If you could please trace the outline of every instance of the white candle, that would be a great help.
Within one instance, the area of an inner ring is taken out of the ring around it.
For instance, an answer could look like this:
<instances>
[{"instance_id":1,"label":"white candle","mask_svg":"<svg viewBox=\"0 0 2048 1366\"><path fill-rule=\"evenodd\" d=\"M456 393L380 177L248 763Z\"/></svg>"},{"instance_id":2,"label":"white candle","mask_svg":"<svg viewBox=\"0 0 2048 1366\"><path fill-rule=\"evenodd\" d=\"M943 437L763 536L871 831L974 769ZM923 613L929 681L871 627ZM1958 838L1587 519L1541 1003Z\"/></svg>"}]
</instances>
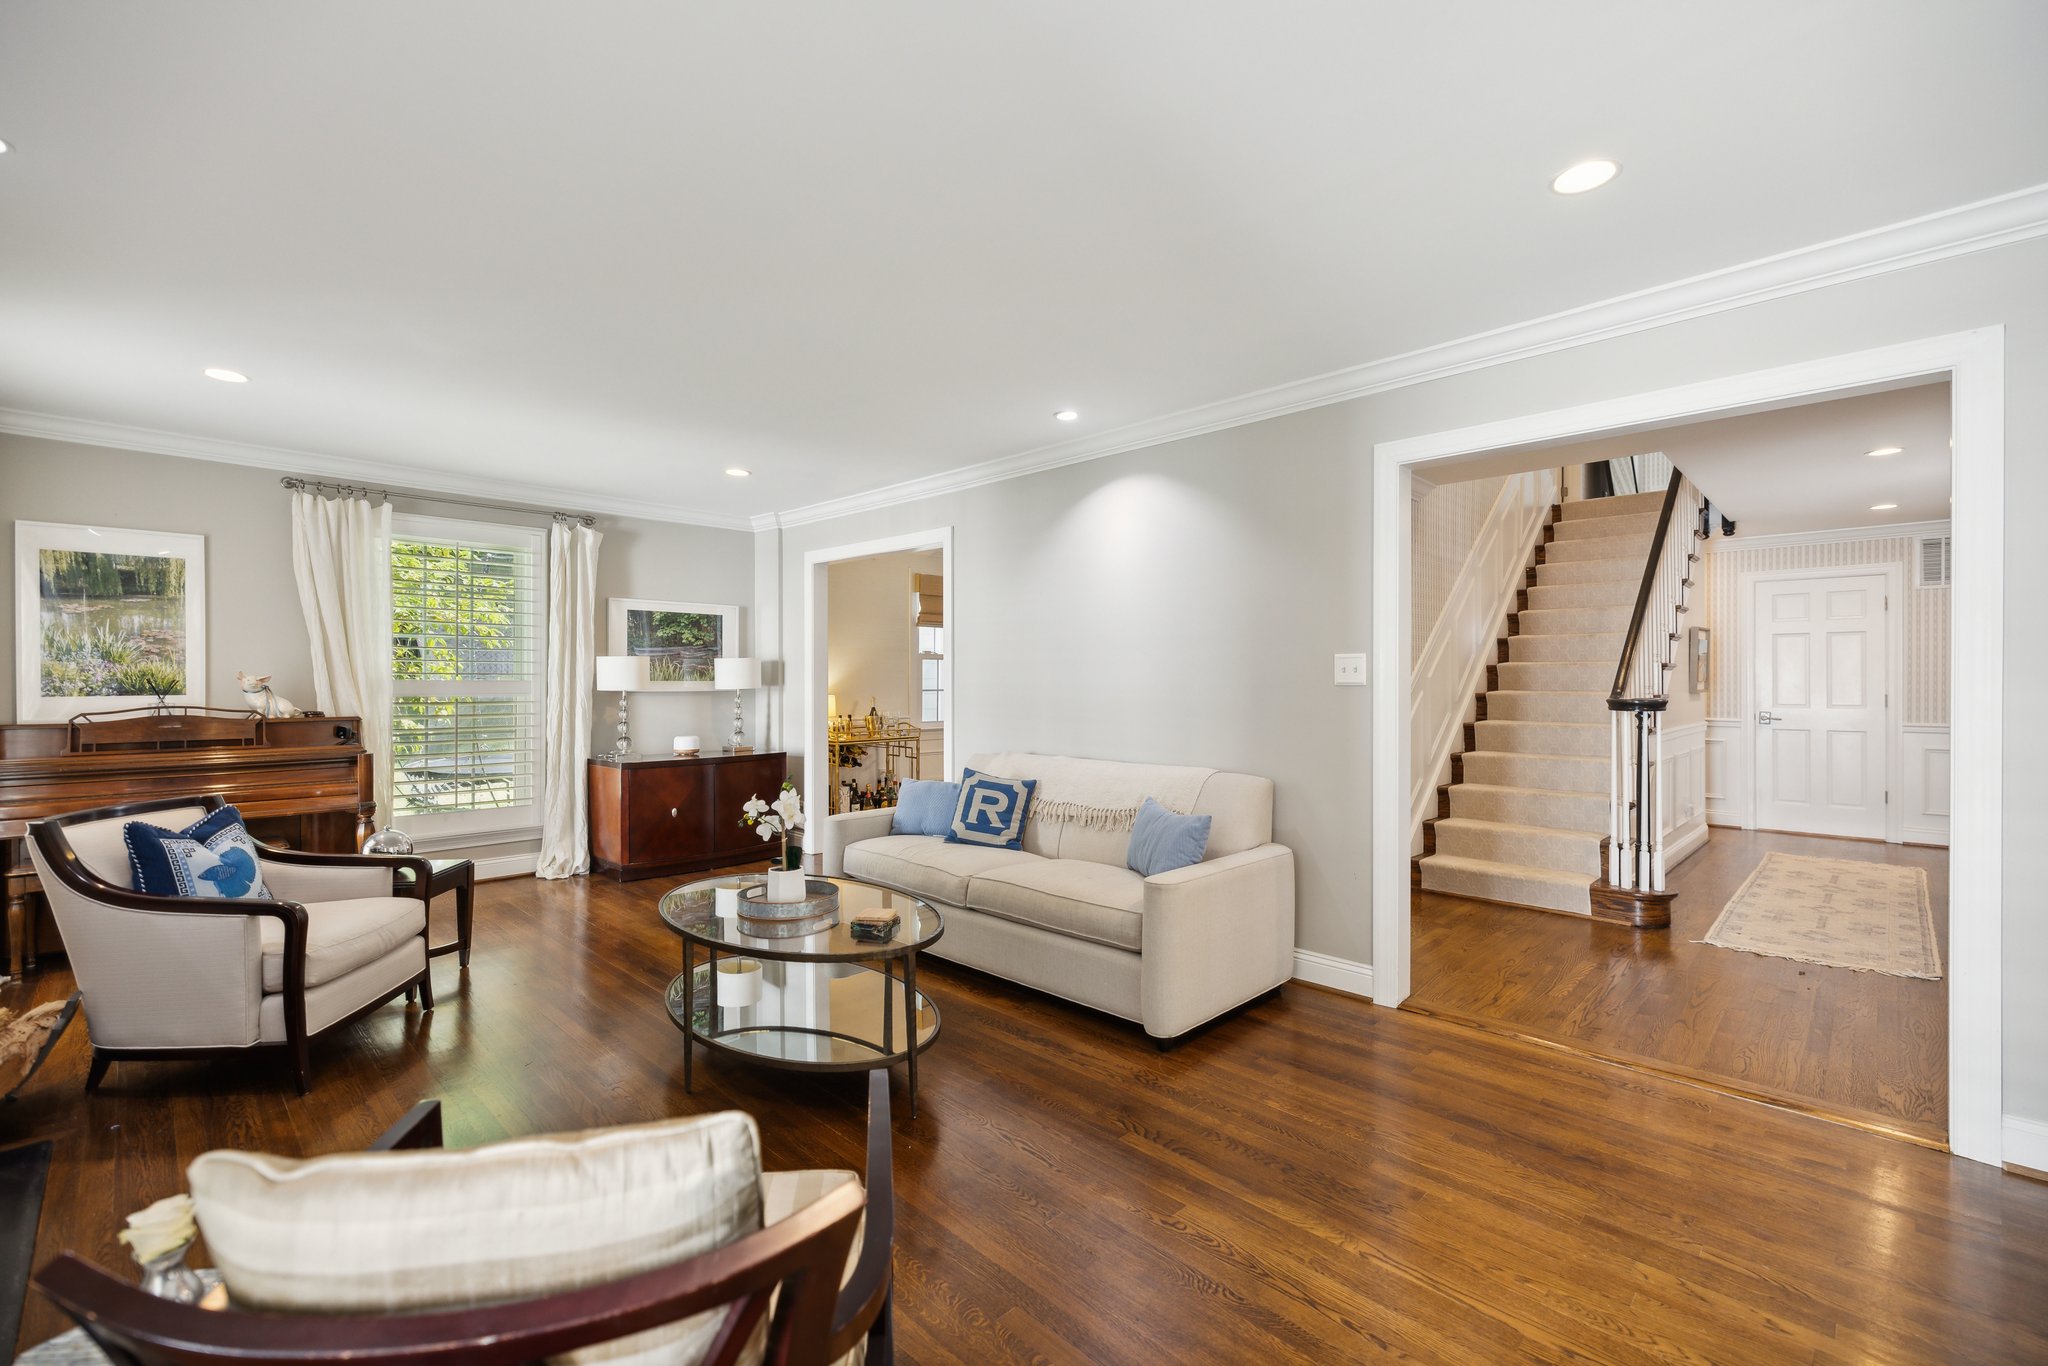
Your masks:
<instances>
[{"instance_id":1,"label":"white candle","mask_svg":"<svg viewBox=\"0 0 2048 1366\"><path fill-rule=\"evenodd\" d=\"M715 889L715 913L722 918L731 918L739 913L740 891L739 886L720 886Z\"/></svg>"},{"instance_id":2,"label":"white candle","mask_svg":"<svg viewBox=\"0 0 2048 1366\"><path fill-rule=\"evenodd\" d=\"M681 754L702 749L700 737L692 735L678 735L673 738L673 748L675 753Z\"/></svg>"}]
</instances>

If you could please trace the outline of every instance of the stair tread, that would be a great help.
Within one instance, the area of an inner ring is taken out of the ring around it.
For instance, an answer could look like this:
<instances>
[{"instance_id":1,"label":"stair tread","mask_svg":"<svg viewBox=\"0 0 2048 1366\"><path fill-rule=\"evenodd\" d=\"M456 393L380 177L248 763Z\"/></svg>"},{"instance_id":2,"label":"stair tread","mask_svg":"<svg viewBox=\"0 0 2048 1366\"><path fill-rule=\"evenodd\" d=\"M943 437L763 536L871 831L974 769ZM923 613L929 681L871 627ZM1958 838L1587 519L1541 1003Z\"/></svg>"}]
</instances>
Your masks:
<instances>
[{"instance_id":1,"label":"stair tread","mask_svg":"<svg viewBox=\"0 0 2048 1366\"><path fill-rule=\"evenodd\" d=\"M1602 731L1609 728L1600 722L1572 722L1489 717L1474 724L1483 725L1506 725L1563 729L1578 731Z\"/></svg>"},{"instance_id":2,"label":"stair tread","mask_svg":"<svg viewBox=\"0 0 2048 1366\"><path fill-rule=\"evenodd\" d=\"M1477 794L1501 794L1517 798L1553 798L1596 799L1605 802L1608 796L1604 793L1473 782L1467 782L1453 785L1454 790L1465 790Z\"/></svg>"},{"instance_id":3,"label":"stair tread","mask_svg":"<svg viewBox=\"0 0 2048 1366\"><path fill-rule=\"evenodd\" d=\"M1431 854L1423 857L1421 861L1425 865L1433 863L1441 868L1460 870L1493 877L1516 878L1568 888L1583 888L1591 885L1595 876L1579 873L1569 873L1518 864L1512 864L1445 854Z\"/></svg>"}]
</instances>

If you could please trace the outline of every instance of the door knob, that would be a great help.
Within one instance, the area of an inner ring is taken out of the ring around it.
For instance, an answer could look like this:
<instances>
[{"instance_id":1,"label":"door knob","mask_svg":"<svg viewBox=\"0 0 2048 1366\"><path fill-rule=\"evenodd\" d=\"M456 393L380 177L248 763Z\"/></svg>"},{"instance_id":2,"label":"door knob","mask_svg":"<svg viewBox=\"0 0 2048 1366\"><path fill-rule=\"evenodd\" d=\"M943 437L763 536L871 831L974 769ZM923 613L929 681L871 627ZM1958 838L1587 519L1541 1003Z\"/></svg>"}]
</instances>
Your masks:
<instances>
[{"instance_id":1,"label":"door knob","mask_svg":"<svg viewBox=\"0 0 2048 1366\"><path fill-rule=\"evenodd\" d=\"M1768 711L1759 711L1757 718L1759 724L1766 725L1770 725L1776 721L1785 718L1779 717Z\"/></svg>"}]
</instances>

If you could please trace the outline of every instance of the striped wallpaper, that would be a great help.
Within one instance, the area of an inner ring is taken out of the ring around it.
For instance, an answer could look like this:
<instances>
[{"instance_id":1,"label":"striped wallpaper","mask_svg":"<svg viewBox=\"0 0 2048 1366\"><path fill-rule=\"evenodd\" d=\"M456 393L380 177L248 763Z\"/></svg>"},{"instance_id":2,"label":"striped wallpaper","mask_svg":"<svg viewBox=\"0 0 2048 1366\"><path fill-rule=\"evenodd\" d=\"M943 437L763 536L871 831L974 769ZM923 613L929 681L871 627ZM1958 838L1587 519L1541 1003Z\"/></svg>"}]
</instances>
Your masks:
<instances>
[{"instance_id":1,"label":"striped wallpaper","mask_svg":"<svg viewBox=\"0 0 2048 1366\"><path fill-rule=\"evenodd\" d=\"M1706 622L1712 631L1714 658L1707 713L1713 719L1736 719L1741 709L1741 680L1748 665L1739 633L1739 574L1759 571L1897 564L1902 570L1904 610L1893 619L1904 621L1903 723L1909 725L1948 725L1949 717L1950 588L1915 589L1916 534L1855 538L1822 543L1743 549L1741 539L1713 538L1707 558Z\"/></svg>"}]
</instances>

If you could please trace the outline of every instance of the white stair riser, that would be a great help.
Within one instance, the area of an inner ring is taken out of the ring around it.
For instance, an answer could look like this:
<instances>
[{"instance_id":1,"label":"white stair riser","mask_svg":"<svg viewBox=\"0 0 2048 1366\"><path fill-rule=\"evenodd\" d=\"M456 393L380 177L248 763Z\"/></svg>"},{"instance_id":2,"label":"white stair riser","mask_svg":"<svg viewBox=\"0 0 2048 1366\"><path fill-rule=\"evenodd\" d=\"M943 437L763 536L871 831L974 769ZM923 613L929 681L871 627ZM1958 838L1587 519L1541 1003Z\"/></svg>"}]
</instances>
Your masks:
<instances>
[{"instance_id":1,"label":"white stair riser","mask_svg":"<svg viewBox=\"0 0 2048 1366\"><path fill-rule=\"evenodd\" d=\"M1595 723L1543 723L1488 718L1475 726L1477 751L1601 758L1609 757L1611 748L1611 726Z\"/></svg>"},{"instance_id":2,"label":"white stair riser","mask_svg":"<svg viewBox=\"0 0 2048 1366\"><path fill-rule=\"evenodd\" d=\"M1540 584L1527 590L1528 610L1537 611L1561 608L1597 608L1626 607L1632 612L1638 589L1636 584L1618 582L1548 585Z\"/></svg>"},{"instance_id":3,"label":"white stair riser","mask_svg":"<svg viewBox=\"0 0 2048 1366\"><path fill-rule=\"evenodd\" d=\"M1658 519L1655 513L1644 515L1560 520L1553 530L1554 541L1597 539L1603 537L1646 537L1653 536Z\"/></svg>"},{"instance_id":4,"label":"white stair riser","mask_svg":"<svg viewBox=\"0 0 2048 1366\"><path fill-rule=\"evenodd\" d=\"M1545 691L1539 692L1522 692L1502 690L1487 694L1486 719L1510 721L1547 721L1608 726L1611 720L1605 704L1606 690L1574 692Z\"/></svg>"},{"instance_id":5,"label":"white stair riser","mask_svg":"<svg viewBox=\"0 0 2048 1366\"><path fill-rule=\"evenodd\" d=\"M1660 513L1664 495L1661 491L1637 494L1613 496L1607 498L1569 500L1562 505L1560 521L1569 521Z\"/></svg>"},{"instance_id":6,"label":"white stair riser","mask_svg":"<svg viewBox=\"0 0 2048 1366\"><path fill-rule=\"evenodd\" d=\"M1600 874L1599 837L1588 833L1560 831L1548 832L1494 823L1449 821L1436 826L1437 852L1452 856L1581 875L1596 879Z\"/></svg>"},{"instance_id":7,"label":"white stair riser","mask_svg":"<svg viewBox=\"0 0 2048 1366\"><path fill-rule=\"evenodd\" d=\"M1609 786L1609 764L1606 758L1575 757L1475 751L1464 756L1462 770L1467 781L1510 787L1537 788L1568 793L1605 794Z\"/></svg>"},{"instance_id":8,"label":"white stair riser","mask_svg":"<svg viewBox=\"0 0 2048 1366\"><path fill-rule=\"evenodd\" d=\"M1531 609L1519 614L1518 623L1519 634L1524 636L1563 634L1610 633L1619 635L1625 632L1632 613L1632 604L1601 607Z\"/></svg>"},{"instance_id":9,"label":"white stair riser","mask_svg":"<svg viewBox=\"0 0 2048 1366\"><path fill-rule=\"evenodd\" d=\"M1497 665L1499 687L1535 691L1603 691L1611 687L1617 662L1606 661L1565 662L1511 662Z\"/></svg>"},{"instance_id":10,"label":"white stair riser","mask_svg":"<svg viewBox=\"0 0 2048 1366\"><path fill-rule=\"evenodd\" d=\"M1452 817L1552 827L1602 835L1608 834L1610 817L1607 794L1532 793L1514 789L1502 791L1470 783L1450 789L1450 808Z\"/></svg>"},{"instance_id":11,"label":"white stair riser","mask_svg":"<svg viewBox=\"0 0 2048 1366\"><path fill-rule=\"evenodd\" d=\"M1515 876L1512 869L1502 868L1499 873L1446 864L1426 857L1421 864L1423 887L1428 890L1526 906L1535 906L1590 916L1590 885L1575 887Z\"/></svg>"},{"instance_id":12,"label":"white stair riser","mask_svg":"<svg viewBox=\"0 0 2048 1366\"><path fill-rule=\"evenodd\" d=\"M1639 566L1647 562L1651 538L1648 534L1639 536L1555 541L1546 546L1545 563L1558 562L1625 559L1635 561Z\"/></svg>"},{"instance_id":13,"label":"white stair riser","mask_svg":"<svg viewBox=\"0 0 2048 1366\"><path fill-rule=\"evenodd\" d=\"M1509 638L1510 660L1515 662L1606 661L1619 661L1624 632L1608 633L1519 635Z\"/></svg>"}]
</instances>

